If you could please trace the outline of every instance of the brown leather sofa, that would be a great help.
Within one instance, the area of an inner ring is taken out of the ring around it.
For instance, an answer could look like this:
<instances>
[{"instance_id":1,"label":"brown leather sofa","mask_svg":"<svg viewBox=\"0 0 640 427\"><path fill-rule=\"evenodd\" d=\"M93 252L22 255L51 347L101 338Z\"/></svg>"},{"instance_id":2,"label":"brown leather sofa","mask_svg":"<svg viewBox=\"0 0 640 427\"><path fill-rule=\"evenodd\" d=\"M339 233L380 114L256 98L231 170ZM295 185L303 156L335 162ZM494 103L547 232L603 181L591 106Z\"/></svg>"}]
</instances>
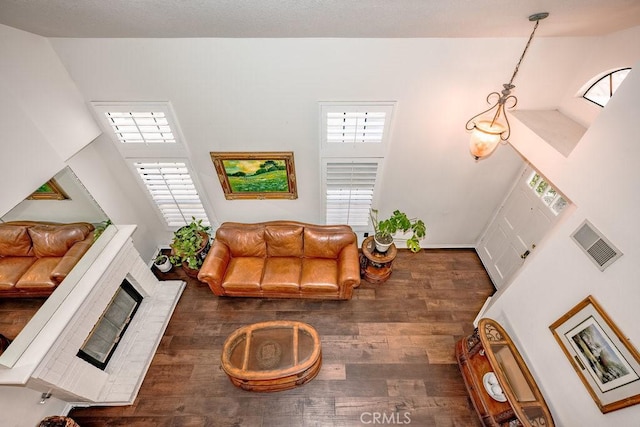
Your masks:
<instances>
[{"instance_id":1,"label":"brown leather sofa","mask_svg":"<svg viewBox=\"0 0 640 427\"><path fill-rule=\"evenodd\" d=\"M58 286L93 243L94 227L91 223L75 223L65 224L31 221L14 221L0 224L0 297L40 297L50 295Z\"/></svg>"},{"instance_id":2,"label":"brown leather sofa","mask_svg":"<svg viewBox=\"0 0 640 427\"><path fill-rule=\"evenodd\" d=\"M354 288L360 285L359 257L356 236L349 226L339 225L326 226L309 224L292 221L273 221L251 224L224 222L216 232L215 239L198 275L199 280L208 284L213 293L219 296L331 299L350 300Z\"/></svg>"}]
</instances>

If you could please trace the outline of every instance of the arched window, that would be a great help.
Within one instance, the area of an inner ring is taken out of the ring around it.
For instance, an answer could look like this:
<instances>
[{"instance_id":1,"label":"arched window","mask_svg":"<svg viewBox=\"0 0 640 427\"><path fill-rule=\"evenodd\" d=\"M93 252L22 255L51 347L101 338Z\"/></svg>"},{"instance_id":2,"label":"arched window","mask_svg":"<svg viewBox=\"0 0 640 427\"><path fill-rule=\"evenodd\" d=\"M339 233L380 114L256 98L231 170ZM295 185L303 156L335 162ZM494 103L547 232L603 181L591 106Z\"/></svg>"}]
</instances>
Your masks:
<instances>
[{"instance_id":1,"label":"arched window","mask_svg":"<svg viewBox=\"0 0 640 427\"><path fill-rule=\"evenodd\" d=\"M604 107L615 92L621 83L626 77L632 68L624 68L622 69L616 70L603 76L589 87L582 97L602 107Z\"/></svg>"}]
</instances>

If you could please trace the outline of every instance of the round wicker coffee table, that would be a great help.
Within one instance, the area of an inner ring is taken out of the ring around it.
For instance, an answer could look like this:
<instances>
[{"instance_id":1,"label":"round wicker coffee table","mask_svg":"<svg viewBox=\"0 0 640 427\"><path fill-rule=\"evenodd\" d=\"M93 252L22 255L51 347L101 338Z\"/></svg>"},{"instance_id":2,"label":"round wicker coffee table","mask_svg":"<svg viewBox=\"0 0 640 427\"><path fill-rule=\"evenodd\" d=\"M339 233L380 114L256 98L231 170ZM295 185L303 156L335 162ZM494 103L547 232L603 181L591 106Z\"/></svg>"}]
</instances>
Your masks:
<instances>
[{"instance_id":1,"label":"round wicker coffee table","mask_svg":"<svg viewBox=\"0 0 640 427\"><path fill-rule=\"evenodd\" d=\"M272 392L290 389L308 382L318 374L321 366L321 348L319 336L314 328L305 323L294 321L270 321L245 326L233 332L225 342L222 353L222 367L233 384L245 390L261 392Z\"/></svg>"}]
</instances>

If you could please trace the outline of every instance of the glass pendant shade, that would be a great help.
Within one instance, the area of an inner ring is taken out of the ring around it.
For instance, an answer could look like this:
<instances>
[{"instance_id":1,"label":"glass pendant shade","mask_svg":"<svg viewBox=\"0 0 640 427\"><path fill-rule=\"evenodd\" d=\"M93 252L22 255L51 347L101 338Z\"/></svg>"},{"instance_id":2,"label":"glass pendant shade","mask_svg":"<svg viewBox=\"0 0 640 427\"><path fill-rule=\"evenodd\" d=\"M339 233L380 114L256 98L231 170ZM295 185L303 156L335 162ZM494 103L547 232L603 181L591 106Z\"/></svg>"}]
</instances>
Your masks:
<instances>
[{"instance_id":1,"label":"glass pendant shade","mask_svg":"<svg viewBox=\"0 0 640 427\"><path fill-rule=\"evenodd\" d=\"M550 13L544 12L529 15L529 21L536 22L524 50L516 66L509 82L503 84L503 88L500 92L492 92L487 97L487 103L491 105L488 109L474 116L468 120L465 126L467 130L471 132L470 151L475 160L478 160L488 156L495 150L501 141L507 141L510 135L510 127L507 115L507 110L514 108L517 103L517 98L510 93L515 87L513 83L523 59L533 38L540 21L548 17ZM486 118L493 116L492 120Z\"/></svg>"},{"instance_id":2,"label":"glass pendant shade","mask_svg":"<svg viewBox=\"0 0 640 427\"><path fill-rule=\"evenodd\" d=\"M489 155L494 151L501 140L501 134L508 129L500 123L487 120L483 120L476 123L471 133L470 144L470 151L476 160L480 159Z\"/></svg>"}]
</instances>

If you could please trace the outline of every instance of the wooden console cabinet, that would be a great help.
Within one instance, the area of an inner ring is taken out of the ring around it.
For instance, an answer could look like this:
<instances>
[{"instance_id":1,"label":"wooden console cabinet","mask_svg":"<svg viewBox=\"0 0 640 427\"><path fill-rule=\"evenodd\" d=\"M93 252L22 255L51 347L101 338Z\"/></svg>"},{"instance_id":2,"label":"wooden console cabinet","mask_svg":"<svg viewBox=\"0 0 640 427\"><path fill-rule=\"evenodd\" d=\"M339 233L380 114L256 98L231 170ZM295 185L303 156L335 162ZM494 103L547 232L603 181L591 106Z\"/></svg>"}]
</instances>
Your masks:
<instances>
[{"instance_id":1,"label":"wooden console cabinet","mask_svg":"<svg viewBox=\"0 0 640 427\"><path fill-rule=\"evenodd\" d=\"M461 339L456 345L456 356L468 392L474 407L484 425L493 427L538 426L553 427L554 423L543 397L524 361L509 336L497 322L491 319L484 318L479 321L478 327L472 335ZM492 398L490 391L496 396Z\"/></svg>"}]
</instances>

